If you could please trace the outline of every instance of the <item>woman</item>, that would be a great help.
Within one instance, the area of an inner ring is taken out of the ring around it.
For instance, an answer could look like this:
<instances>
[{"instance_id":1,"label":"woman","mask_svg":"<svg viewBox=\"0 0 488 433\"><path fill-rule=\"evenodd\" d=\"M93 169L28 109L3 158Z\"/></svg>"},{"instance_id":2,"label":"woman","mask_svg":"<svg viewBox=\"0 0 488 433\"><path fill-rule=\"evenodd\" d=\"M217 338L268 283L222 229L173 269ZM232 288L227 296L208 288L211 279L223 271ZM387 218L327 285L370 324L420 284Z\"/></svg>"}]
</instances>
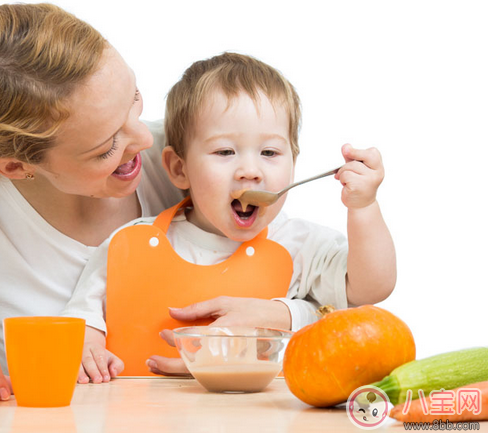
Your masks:
<instances>
[{"instance_id":1,"label":"woman","mask_svg":"<svg viewBox=\"0 0 488 433\"><path fill-rule=\"evenodd\" d=\"M45 4L0 4L0 171L0 368L7 372L3 336L3 318L12 316L59 315L70 299L82 270L96 247L118 227L137 217L155 215L181 200L181 193L171 185L161 167L162 125L141 123L142 102L133 73L113 47L92 27L56 6ZM287 308L280 302L223 297L190 306L173 313L181 320L191 320L201 317L221 317L225 324L240 323L268 324L273 316L285 322L290 322ZM105 352L84 354L94 360L101 356L118 371L122 368L120 360ZM171 373L173 366L166 360L156 357L151 371ZM7 400L11 393L9 384L0 370L0 400ZM95 383L111 380L107 370ZM81 382L89 378L80 370Z\"/></svg>"},{"instance_id":2,"label":"woman","mask_svg":"<svg viewBox=\"0 0 488 433\"><path fill-rule=\"evenodd\" d=\"M147 125L138 120L144 106L133 73L117 52L95 29L59 8L48 4L24 5L0 5L0 276L0 327L5 316L58 315L70 298L78 278L93 250L119 226L139 216L156 214L179 201L181 196L165 177L160 161L162 135L155 124L150 125L158 143L151 149L153 136ZM6 381L0 372L0 399L7 399L11 393ZM0 328L0 367L6 372L3 332Z\"/></svg>"}]
</instances>

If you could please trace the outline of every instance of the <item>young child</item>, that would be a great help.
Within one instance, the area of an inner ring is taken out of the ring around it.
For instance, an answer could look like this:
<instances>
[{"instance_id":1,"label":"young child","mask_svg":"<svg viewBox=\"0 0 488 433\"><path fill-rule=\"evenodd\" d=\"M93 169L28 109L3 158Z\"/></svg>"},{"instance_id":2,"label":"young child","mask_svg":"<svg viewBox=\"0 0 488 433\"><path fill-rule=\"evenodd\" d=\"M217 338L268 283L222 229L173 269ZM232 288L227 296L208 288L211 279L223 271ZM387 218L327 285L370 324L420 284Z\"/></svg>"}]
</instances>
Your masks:
<instances>
[{"instance_id":1,"label":"young child","mask_svg":"<svg viewBox=\"0 0 488 433\"><path fill-rule=\"evenodd\" d=\"M229 259L242 243L254 239L268 227L267 238L285 248L293 260L293 271L287 297L272 300L237 298L217 298L180 309L171 309L171 316L180 320L192 320L204 317L218 318L215 323L227 326L231 324L280 327L296 330L316 320L315 310L319 305L332 304L337 308L378 302L389 296L396 282L396 264L394 246L376 199L376 193L384 175L381 157L376 149L358 150L347 144L341 149L346 163L335 176L343 185L342 200L348 210L347 240L339 232L299 219L289 219L281 212L285 196L269 207L243 206L237 198L236 191L247 189L278 191L293 182L296 159L299 152L298 135L300 120L299 98L291 84L275 69L249 56L231 53L225 53L210 59L194 63L168 94L165 122L167 146L163 152L163 165L175 186L190 193L191 205L176 215L169 226L167 236L176 253L186 261L200 265L211 265ZM64 314L86 318L88 327L80 382L87 382L90 378L95 382L107 381L123 368L120 360L105 349L103 306L108 240L99 249L80 280L80 284ZM152 372L177 374L185 371L182 360L153 356L147 364ZM136 220L133 224L152 224L154 219ZM166 330L161 336L171 344L171 333Z\"/></svg>"}]
</instances>

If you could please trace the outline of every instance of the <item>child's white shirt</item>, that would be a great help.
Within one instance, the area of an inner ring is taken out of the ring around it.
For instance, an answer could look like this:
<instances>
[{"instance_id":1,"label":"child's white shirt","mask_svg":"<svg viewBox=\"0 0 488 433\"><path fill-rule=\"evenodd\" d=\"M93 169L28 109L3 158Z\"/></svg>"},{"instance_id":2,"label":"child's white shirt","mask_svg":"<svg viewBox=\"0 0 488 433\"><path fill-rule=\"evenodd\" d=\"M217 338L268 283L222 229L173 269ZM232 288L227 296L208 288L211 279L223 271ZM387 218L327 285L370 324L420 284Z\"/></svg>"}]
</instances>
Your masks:
<instances>
[{"instance_id":1,"label":"child's white shirt","mask_svg":"<svg viewBox=\"0 0 488 433\"><path fill-rule=\"evenodd\" d=\"M286 298L277 298L288 306L292 320L292 330L295 331L317 320L316 309L322 305L330 304L339 309L347 307L346 284L347 258L347 242L344 236L338 231L300 219L289 219L283 212L268 226L268 238L284 246L292 257L294 267L291 282ZM86 266L73 295L62 314L68 316L85 318L87 325L107 332L104 320L108 246L113 235L96 250ZM186 220L185 214L181 214L174 218L168 229L167 236L175 251L184 259L194 264L212 265L228 259L242 243L204 231ZM153 224L155 217L137 219L126 225Z\"/></svg>"}]
</instances>

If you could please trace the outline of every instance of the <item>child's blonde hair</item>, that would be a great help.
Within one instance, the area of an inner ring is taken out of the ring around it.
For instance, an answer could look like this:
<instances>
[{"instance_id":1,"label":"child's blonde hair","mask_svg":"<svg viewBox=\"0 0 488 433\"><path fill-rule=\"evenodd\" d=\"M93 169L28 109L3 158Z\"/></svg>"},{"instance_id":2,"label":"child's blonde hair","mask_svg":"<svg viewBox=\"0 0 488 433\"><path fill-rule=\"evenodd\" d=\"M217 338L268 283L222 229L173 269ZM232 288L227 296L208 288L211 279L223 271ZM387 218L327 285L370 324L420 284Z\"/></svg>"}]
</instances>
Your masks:
<instances>
[{"instance_id":1,"label":"child's blonde hair","mask_svg":"<svg viewBox=\"0 0 488 433\"><path fill-rule=\"evenodd\" d=\"M222 90L229 100L237 96L239 92L244 91L257 103L258 92L262 91L273 104L283 104L289 118L289 135L294 161L299 153L298 136L301 119L300 101L297 93L289 81L284 78L280 72L268 65L250 56L227 52L203 61L194 62L185 72L180 80L173 86L168 95L166 105L165 124L166 146L172 146L177 154L183 158L186 152L185 141L204 102L210 93L216 89Z\"/></svg>"},{"instance_id":2,"label":"child's blonde hair","mask_svg":"<svg viewBox=\"0 0 488 433\"><path fill-rule=\"evenodd\" d=\"M88 24L60 8L50 4L0 4L0 158L14 158L27 163L41 163L47 150L55 145L56 133L61 125L70 115L66 105L67 100L77 86L88 78L98 69L103 51L109 45L101 34Z\"/></svg>"}]
</instances>

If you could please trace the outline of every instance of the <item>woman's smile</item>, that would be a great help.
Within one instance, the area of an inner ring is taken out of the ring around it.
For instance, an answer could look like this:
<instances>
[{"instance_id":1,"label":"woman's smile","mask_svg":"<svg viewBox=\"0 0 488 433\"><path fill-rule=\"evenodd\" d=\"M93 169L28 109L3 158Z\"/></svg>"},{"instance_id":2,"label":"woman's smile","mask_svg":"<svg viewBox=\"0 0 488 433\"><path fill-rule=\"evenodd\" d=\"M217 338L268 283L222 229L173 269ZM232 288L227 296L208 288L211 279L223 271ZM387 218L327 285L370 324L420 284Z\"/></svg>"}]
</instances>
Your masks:
<instances>
[{"instance_id":1,"label":"woman's smile","mask_svg":"<svg viewBox=\"0 0 488 433\"><path fill-rule=\"evenodd\" d=\"M138 153L134 158L126 163L120 165L111 175L115 177L120 180L126 181L130 181L137 177L142 167L142 163L140 153Z\"/></svg>"}]
</instances>

